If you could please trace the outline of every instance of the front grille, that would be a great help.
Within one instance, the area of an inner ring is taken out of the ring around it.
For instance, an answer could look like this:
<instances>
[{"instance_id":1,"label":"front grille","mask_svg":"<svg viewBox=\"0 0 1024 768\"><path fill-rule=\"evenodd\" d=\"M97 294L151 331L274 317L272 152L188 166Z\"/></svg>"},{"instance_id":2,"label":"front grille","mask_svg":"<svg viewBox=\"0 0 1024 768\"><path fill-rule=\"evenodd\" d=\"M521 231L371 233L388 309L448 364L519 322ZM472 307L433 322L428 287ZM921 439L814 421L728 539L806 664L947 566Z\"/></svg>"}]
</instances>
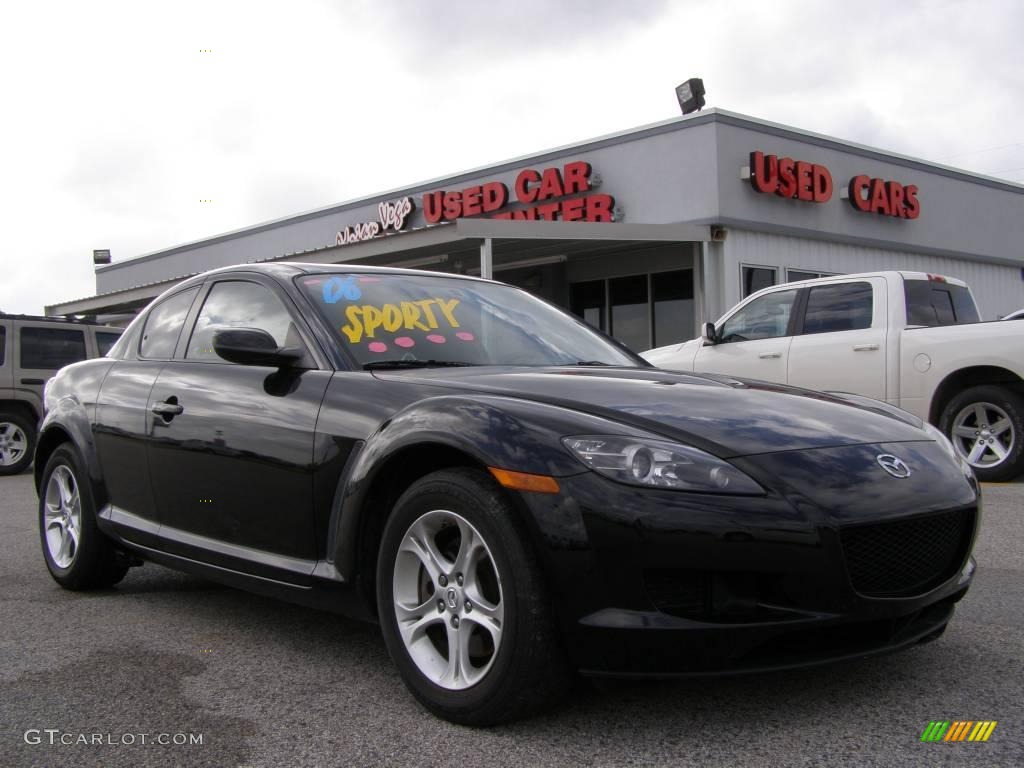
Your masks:
<instances>
[{"instance_id":1,"label":"front grille","mask_svg":"<svg viewBox=\"0 0 1024 768\"><path fill-rule=\"evenodd\" d=\"M896 597L922 594L953 576L966 557L975 521L975 510L971 508L888 522L850 526L839 531L848 570L853 587L862 595L874 597Z\"/></svg>"},{"instance_id":2,"label":"front grille","mask_svg":"<svg viewBox=\"0 0 1024 768\"><path fill-rule=\"evenodd\" d=\"M704 571L681 569L646 569L643 575L648 596L658 610L668 614L685 618L702 619L708 616L710 605L710 583L709 574Z\"/></svg>"}]
</instances>

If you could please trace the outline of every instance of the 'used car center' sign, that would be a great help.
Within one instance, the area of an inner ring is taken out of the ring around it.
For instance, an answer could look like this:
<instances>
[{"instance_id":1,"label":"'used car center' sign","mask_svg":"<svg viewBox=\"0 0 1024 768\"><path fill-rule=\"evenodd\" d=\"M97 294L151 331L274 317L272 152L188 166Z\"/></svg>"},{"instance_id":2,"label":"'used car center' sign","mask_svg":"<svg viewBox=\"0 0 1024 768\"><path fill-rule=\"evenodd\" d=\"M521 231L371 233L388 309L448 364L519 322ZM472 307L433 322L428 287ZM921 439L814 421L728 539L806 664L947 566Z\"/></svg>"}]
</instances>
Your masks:
<instances>
[{"instance_id":1,"label":"'used car center' sign","mask_svg":"<svg viewBox=\"0 0 1024 768\"><path fill-rule=\"evenodd\" d=\"M610 222L616 219L614 196L593 192L601 182L588 162L574 161L559 167L549 167L540 170L529 168L518 173L511 189L505 183L494 181L455 190L436 190L422 195L421 205L426 223L430 225L465 217L483 216L498 219L600 222ZM412 197L379 204L380 220L362 223L346 227L336 234L336 245L371 239L390 230L402 231L416 205Z\"/></svg>"}]
</instances>

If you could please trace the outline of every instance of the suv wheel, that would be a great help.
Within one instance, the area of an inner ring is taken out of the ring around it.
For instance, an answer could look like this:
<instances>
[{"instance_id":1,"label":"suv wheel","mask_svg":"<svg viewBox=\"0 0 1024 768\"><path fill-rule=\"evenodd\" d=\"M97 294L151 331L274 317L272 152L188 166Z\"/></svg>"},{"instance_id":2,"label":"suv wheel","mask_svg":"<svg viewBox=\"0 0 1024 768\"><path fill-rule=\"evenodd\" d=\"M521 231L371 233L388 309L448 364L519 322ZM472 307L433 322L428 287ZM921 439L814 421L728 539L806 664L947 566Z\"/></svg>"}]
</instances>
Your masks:
<instances>
[{"instance_id":1,"label":"suv wheel","mask_svg":"<svg viewBox=\"0 0 1024 768\"><path fill-rule=\"evenodd\" d=\"M20 414L3 411L0 415L0 475L11 475L20 473L32 463L36 439L36 432L32 424Z\"/></svg>"},{"instance_id":2,"label":"suv wheel","mask_svg":"<svg viewBox=\"0 0 1024 768\"><path fill-rule=\"evenodd\" d=\"M954 397L944 409L940 428L951 440L957 453L972 467L979 481L1007 481L1024 471L1024 398L1014 392L999 386L985 385L970 388Z\"/></svg>"},{"instance_id":3,"label":"suv wheel","mask_svg":"<svg viewBox=\"0 0 1024 768\"><path fill-rule=\"evenodd\" d=\"M568 683L568 674L556 638L538 564L528 545L526 533L508 499L490 477L476 470L456 469L433 473L416 482L401 496L383 531L377 570L377 595L381 626L386 644L409 690L431 712L450 721L470 725L489 725L536 713L556 699Z\"/></svg>"},{"instance_id":4,"label":"suv wheel","mask_svg":"<svg viewBox=\"0 0 1024 768\"><path fill-rule=\"evenodd\" d=\"M107 587L119 582L128 570L127 560L118 554L111 543L97 527L94 504L87 476L75 451L68 443L55 449L46 465L40 486L39 515L40 538L45 561L52 577L63 587L73 590L83 590Z\"/></svg>"}]
</instances>

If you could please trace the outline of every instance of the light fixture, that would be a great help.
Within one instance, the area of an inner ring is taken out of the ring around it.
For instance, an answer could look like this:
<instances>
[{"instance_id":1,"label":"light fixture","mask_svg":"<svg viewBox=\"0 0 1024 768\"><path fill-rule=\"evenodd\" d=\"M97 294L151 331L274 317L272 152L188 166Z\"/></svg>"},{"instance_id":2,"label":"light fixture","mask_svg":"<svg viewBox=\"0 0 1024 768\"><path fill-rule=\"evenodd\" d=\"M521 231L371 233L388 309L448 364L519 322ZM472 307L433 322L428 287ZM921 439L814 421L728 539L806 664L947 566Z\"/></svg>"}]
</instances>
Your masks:
<instances>
[{"instance_id":1,"label":"light fixture","mask_svg":"<svg viewBox=\"0 0 1024 768\"><path fill-rule=\"evenodd\" d=\"M391 263L383 266L398 268L413 268L443 263L448 261L448 254L439 254L436 255L410 259Z\"/></svg>"},{"instance_id":2,"label":"light fixture","mask_svg":"<svg viewBox=\"0 0 1024 768\"><path fill-rule=\"evenodd\" d=\"M494 272L505 271L525 267L536 266L566 262L567 256L563 254L541 257L529 258L520 260L493 264L492 271ZM471 267L466 272L471 275L479 275L480 271L480 267Z\"/></svg>"},{"instance_id":3,"label":"light fixture","mask_svg":"<svg viewBox=\"0 0 1024 768\"><path fill-rule=\"evenodd\" d=\"M698 78L691 78L679 85L675 89L678 102L683 115L699 110L705 106L705 91L702 79Z\"/></svg>"},{"instance_id":4,"label":"light fixture","mask_svg":"<svg viewBox=\"0 0 1024 768\"><path fill-rule=\"evenodd\" d=\"M94 265L111 264L111 253L109 249L98 249L93 251L93 261Z\"/></svg>"}]
</instances>

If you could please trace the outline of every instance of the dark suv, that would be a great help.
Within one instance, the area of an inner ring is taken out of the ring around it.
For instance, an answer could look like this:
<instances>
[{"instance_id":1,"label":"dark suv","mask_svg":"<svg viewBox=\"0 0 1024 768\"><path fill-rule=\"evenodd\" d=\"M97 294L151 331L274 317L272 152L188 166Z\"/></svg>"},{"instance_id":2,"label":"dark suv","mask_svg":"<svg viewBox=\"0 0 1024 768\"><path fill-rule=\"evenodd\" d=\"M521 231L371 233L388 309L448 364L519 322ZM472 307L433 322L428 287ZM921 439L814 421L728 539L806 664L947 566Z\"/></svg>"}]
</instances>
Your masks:
<instances>
[{"instance_id":1,"label":"dark suv","mask_svg":"<svg viewBox=\"0 0 1024 768\"><path fill-rule=\"evenodd\" d=\"M85 359L104 356L121 334L122 329L81 321L58 318L0 313L0 475L18 474L30 465L33 456L38 422L42 414L42 396L44 383L63 366Z\"/></svg>"}]
</instances>

